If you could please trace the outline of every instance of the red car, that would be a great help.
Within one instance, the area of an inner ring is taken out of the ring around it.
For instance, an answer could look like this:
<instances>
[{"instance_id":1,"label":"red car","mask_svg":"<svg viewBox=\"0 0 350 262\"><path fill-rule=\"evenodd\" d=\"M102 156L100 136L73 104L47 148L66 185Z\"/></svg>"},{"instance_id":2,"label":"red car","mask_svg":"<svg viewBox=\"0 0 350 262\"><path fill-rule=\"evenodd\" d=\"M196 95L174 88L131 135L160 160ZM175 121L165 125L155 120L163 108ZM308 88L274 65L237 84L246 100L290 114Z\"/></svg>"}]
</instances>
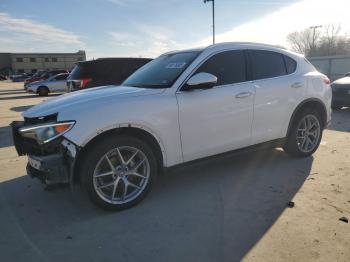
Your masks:
<instances>
[{"instance_id":1,"label":"red car","mask_svg":"<svg viewBox=\"0 0 350 262\"><path fill-rule=\"evenodd\" d=\"M62 73L69 73L69 71L67 70L54 70L50 71L46 70L38 70L33 76L29 78L24 81L24 87L25 91L27 89L27 85L33 82L45 80L54 75L56 75Z\"/></svg>"}]
</instances>

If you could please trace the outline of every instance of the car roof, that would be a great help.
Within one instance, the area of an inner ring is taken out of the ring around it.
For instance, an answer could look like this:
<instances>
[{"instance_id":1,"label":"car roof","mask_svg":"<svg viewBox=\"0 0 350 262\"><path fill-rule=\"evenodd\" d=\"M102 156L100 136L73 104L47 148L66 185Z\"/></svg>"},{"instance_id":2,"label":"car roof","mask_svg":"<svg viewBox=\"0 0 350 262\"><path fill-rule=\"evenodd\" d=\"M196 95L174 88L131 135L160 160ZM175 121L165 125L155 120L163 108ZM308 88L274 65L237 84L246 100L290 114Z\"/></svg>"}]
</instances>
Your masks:
<instances>
[{"instance_id":1,"label":"car roof","mask_svg":"<svg viewBox=\"0 0 350 262\"><path fill-rule=\"evenodd\" d=\"M224 50L229 48L246 49L259 49L284 53L297 57L304 57L302 54L296 53L281 46L274 45L261 43L249 42L222 42L224 43L219 43L210 45L206 47L198 48L187 49L183 50L179 50L168 52L163 55L165 55L184 52L212 52Z\"/></svg>"},{"instance_id":2,"label":"car roof","mask_svg":"<svg viewBox=\"0 0 350 262\"><path fill-rule=\"evenodd\" d=\"M102 62L107 62L115 63L113 62L131 61L150 61L153 59L151 58L144 58L126 57L112 57L108 58L99 58L91 60L77 62L78 65L92 64Z\"/></svg>"}]
</instances>

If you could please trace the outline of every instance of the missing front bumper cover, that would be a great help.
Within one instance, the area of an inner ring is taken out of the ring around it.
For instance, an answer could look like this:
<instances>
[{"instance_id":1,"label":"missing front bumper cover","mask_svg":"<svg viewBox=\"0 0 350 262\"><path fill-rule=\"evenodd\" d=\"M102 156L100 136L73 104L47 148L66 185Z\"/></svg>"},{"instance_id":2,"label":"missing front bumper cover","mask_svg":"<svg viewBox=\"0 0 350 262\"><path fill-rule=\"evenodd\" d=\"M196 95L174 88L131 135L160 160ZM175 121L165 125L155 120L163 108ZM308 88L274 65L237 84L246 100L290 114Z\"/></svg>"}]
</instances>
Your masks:
<instances>
[{"instance_id":1,"label":"missing front bumper cover","mask_svg":"<svg viewBox=\"0 0 350 262\"><path fill-rule=\"evenodd\" d=\"M37 156L29 155L28 158L27 173L32 177L39 178L43 182L47 184L64 183L68 183L70 175L69 172L69 165L61 153L51 155L43 156Z\"/></svg>"}]
</instances>

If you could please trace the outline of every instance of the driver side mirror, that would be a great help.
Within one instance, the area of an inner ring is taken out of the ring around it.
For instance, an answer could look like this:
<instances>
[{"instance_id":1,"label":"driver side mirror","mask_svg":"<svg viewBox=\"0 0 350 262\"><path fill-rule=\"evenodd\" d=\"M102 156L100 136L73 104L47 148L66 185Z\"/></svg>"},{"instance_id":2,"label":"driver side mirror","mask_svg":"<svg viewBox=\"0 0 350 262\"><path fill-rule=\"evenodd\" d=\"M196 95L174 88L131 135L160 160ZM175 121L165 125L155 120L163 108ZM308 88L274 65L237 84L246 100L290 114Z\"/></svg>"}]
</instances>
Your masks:
<instances>
[{"instance_id":1,"label":"driver side mirror","mask_svg":"<svg viewBox=\"0 0 350 262\"><path fill-rule=\"evenodd\" d=\"M202 73L198 73L192 76L187 82L184 90L187 91L197 89L209 89L213 87L217 84L217 77L209 73L201 72Z\"/></svg>"}]
</instances>

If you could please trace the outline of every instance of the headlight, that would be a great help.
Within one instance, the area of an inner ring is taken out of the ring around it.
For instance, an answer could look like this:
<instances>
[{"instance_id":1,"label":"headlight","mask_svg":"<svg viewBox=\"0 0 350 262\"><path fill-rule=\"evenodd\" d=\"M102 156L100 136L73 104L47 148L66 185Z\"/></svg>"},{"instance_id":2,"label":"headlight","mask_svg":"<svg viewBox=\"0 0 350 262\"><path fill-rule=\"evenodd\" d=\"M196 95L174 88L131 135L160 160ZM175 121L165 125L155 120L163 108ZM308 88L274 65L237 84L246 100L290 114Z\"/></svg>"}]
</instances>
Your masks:
<instances>
[{"instance_id":1,"label":"headlight","mask_svg":"<svg viewBox=\"0 0 350 262\"><path fill-rule=\"evenodd\" d=\"M53 140L62 135L68 131L74 126L75 122L73 121L68 121L70 122L50 123L39 125L24 127L20 128L19 131L22 136L25 137L29 138L34 139L40 144L48 143L49 142Z\"/></svg>"}]
</instances>

